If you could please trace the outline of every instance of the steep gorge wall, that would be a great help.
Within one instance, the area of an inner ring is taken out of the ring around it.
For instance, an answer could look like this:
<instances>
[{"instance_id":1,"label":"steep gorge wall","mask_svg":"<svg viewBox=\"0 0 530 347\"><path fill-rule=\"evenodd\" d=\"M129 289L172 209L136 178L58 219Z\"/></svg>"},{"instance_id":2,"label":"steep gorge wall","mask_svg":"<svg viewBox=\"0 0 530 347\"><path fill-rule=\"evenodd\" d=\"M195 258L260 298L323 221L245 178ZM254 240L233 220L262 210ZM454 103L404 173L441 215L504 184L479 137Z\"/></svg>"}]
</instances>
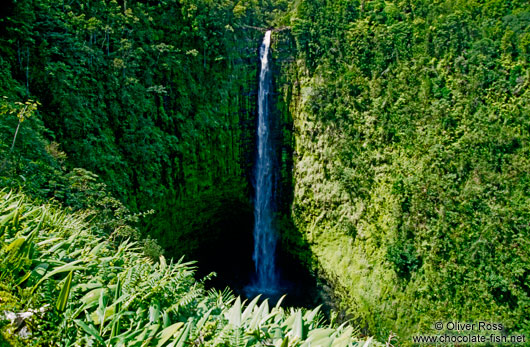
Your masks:
<instances>
[{"instance_id":1,"label":"steep gorge wall","mask_svg":"<svg viewBox=\"0 0 530 347\"><path fill-rule=\"evenodd\" d=\"M434 321L501 321L509 333L529 331L526 313L530 307L528 260L530 228L528 154L530 146L529 71L529 48L526 41L530 26L528 7L522 2L507 5L496 2L477 3L429 4L421 2L331 2L301 1L291 10L290 32L279 32L273 37L279 70L277 92L284 118L291 118L292 176L293 195L289 211L283 217L282 241L306 263L333 283L340 306L364 328L384 339L392 332L398 333L406 344L411 334L430 332ZM280 56L289 46L293 49L290 57Z\"/></svg>"},{"instance_id":2,"label":"steep gorge wall","mask_svg":"<svg viewBox=\"0 0 530 347\"><path fill-rule=\"evenodd\" d=\"M242 220L241 230L251 223L250 176L254 146L254 130L258 65L257 50L262 34L254 29L263 19L256 4L221 3L208 1L81 1L72 3L40 0L36 1L8 1L3 12L0 33L2 55L0 59L2 101L12 104L29 98L41 102L37 112L22 127L11 163L7 166L5 186L23 186L26 191L45 198L54 197L75 208L85 208L84 198L72 193L71 181L105 210L115 208L98 190L101 183L133 212L155 211L142 219L144 235L157 239L168 255L179 256L185 254L193 260L200 240L213 244L220 239L237 240L237 235L220 235L242 231L230 226L230 220ZM7 152L16 124L16 117L7 115L0 120L1 149ZM81 177L64 175L74 168L84 168L81 172Z\"/></svg>"}]
</instances>

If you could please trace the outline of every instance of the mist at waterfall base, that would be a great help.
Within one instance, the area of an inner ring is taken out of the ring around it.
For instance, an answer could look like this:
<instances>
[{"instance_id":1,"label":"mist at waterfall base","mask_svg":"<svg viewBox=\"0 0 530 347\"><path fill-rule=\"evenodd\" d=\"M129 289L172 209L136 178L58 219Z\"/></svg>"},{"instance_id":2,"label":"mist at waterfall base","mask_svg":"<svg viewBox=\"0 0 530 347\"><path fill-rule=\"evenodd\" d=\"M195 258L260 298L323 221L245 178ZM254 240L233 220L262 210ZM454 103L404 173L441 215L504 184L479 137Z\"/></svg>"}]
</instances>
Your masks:
<instances>
[{"instance_id":1,"label":"mist at waterfall base","mask_svg":"<svg viewBox=\"0 0 530 347\"><path fill-rule=\"evenodd\" d=\"M258 109L255 159L253 173L254 198L252 211L242 211L238 217L226 217L226 226L231 232L224 233L225 237L203 251L199 261L199 270L211 270L218 274L206 284L220 290L229 287L238 295L251 299L260 294L263 299L267 298L271 303L275 303L286 294L283 304L295 306L311 306L322 303L322 290L318 288L315 278L291 255L278 245L278 232L275 220L275 208L274 199L275 179L279 170L274 158L276 145L271 133L272 123L270 108L270 93L272 86L272 76L269 57L271 38L271 31L267 31L259 50L260 66L258 94Z\"/></svg>"}]
</instances>

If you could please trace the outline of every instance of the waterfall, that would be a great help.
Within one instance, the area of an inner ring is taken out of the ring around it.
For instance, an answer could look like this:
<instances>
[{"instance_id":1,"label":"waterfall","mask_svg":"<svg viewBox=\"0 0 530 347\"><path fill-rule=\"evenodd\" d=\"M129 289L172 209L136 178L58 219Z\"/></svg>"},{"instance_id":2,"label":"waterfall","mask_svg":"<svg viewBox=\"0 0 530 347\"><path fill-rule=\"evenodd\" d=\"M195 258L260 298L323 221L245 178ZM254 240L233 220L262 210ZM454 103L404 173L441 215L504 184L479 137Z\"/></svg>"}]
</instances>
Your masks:
<instances>
[{"instance_id":1,"label":"waterfall","mask_svg":"<svg viewBox=\"0 0 530 347\"><path fill-rule=\"evenodd\" d=\"M256 276L254 287L258 292L274 292L278 286L278 275L275 267L276 233L273 227L273 212L272 208L273 194L273 176L274 172L273 157L273 143L270 132L271 124L269 105L269 95L271 84L271 77L269 59L269 52L271 37L270 29L265 35L260 50L261 69L260 73L258 95L258 120L257 143L257 156L254 171L254 187L255 191L254 212L254 251L253 258L255 266Z\"/></svg>"}]
</instances>

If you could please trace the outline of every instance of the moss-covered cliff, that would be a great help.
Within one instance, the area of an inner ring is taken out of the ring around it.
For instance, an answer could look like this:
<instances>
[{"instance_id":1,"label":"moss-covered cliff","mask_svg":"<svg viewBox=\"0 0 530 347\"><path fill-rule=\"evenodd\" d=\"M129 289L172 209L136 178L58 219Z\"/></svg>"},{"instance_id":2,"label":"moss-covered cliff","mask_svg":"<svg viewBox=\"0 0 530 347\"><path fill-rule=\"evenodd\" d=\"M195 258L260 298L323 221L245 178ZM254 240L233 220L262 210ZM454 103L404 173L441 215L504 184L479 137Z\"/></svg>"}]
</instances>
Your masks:
<instances>
[{"instance_id":1,"label":"moss-covered cliff","mask_svg":"<svg viewBox=\"0 0 530 347\"><path fill-rule=\"evenodd\" d=\"M289 19L283 21L291 30L276 33L276 44L295 47L291 59L283 59L278 92L285 117L292 117L293 173L292 181L294 194L290 211L283 219L293 221L294 227L284 229L283 241L333 283L343 309L370 331L383 337L394 331L407 344L412 333L429 333L435 321L482 321L503 322L507 332L529 332L528 312L530 308L529 273L530 240L529 179L530 84L529 55L530 10L526 2L454 2L434 3L418 1L303 1L293 3Z\"/></svg>"},{"instance_id":2,"label":"moss-covered cliff","mask_svg":"<svg viewBox=\"0 0 530 347\"><path fill-rule=\"evenodd\" d=\"M82 168L100 176L96 179L88 172L88 181L106 185L107 190L133 212L153 210L144 220L143 233L157 239L170 255L178 256L186 254L192 258L200 240L215 244L223 233L238 232L249 226L247 221L239 231L227 227L227 221L237 219L248 220L250 207L249 186L254 146L254 123L256 103L257 53L261 32L256 29L266 18L256 2L171 1L102 1L60 2L40 1L9 1L3 10L0 26L1 73L0 92L4 98L0 127L1 151L11 154L0 170L3 185L14 187L23 186L25 191L44 198L54 197L77 209L88 206L72 195L72 168ZM28 99L39 101L37 109L22 126L12 154L9 149L17 123L16 115L24 107L15 103ZM102 202L102 196L94 196L96 202Z\"/></svg>"}]
</instances>

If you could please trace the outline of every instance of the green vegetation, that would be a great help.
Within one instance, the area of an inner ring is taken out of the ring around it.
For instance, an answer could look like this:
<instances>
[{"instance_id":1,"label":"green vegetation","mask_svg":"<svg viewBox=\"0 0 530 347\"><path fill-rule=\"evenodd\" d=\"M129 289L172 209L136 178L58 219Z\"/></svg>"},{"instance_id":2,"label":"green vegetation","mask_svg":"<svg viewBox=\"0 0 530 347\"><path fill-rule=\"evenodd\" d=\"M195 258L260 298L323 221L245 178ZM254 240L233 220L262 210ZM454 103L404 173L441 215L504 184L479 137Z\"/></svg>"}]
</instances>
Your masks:
<instances>
[{"instance_id":1,"label":"green vegetation","mask_svg":"<svg viewBox=\"0 0 530 347\"><path fill-rule=\"evenodd\" d=\"M13 109L19 101L30 98L40 103L37 109L32 109L32 117L21 126L16 145L1 173L4 186L17 187L23 185L32 195L47 198L54 197L77 209L80 202L71 200L65 191L69 185L68 174L75 168L81 168L98 176L108 192L133 212L155 211L140 229L156 240L175 257L194 251L198 245L184 245L178 240L200 232L204 239L234 205L248 207L248 179L253 148L253 114L255 107L256 46L261 33L246 27L258 25L263 19L255 2L213 1L97 1L63 2L40 0L36 1L7 1L0 24L0 95L8 97L2 100L2 114L7 116L0 118L0 135L2 150L7 150L16 127L16 118L7 114L21 112ZM167 237L169 229L177 237ZM205 218L193 218L206 213Z\"/></svg>"},{"instance_id":2,"label":"green vegetation","mask_svg":"<svg viewBox=\"0 0 530 347\"><path fill-rule=\"evenodd\" d=\"M324 323L318 311L272 308L261 302L243 303L226 292L207 291L191 265L175 259L197 259L219 247L232 257L249 236L252 216L250 181L255 138L257 51L263 28L273 26L274 102L281 173L277 189L282 247L332 284L341 316L355 320L364 335L374 335L382 342L395 332L401 345L410 344L410 335L430 332L434 321L486 321L503 323L508 334L530 334L530 8L526 0L387 0L223 0L97 1L7 0L0 15L0 190L0 252L0 327L5 344L64 345L186 345L315 345L317 339L334 346L353 345L356 334L350 327ZM30 315L28 319L10 319L19 314Z\"/></svg>"},{"instance_id":3,"label":"green vegetation","mask_svg":"<svg viewBox=\"0 0 530 347\"><path fill-rule=\"evenodd\" d=\"M0 344L18 346L36 345L41 346L233 346L307 346L320 344L331 346L353 346L359 344L351 327L345 325L325 324L318 307L312 310L282 309L279 304L270 308L267 299L259 303L259 297L246 304L228 292L206 291L201 283L193 279L194 267L189 263L169 262L162 256L156 259L145 256L134 242L109 237L84 214L67 212L55 205L39 205L20 194L0 191L0 255L3 260L0 266ZM373 345L369 339L362 346Z\"/></svg>"},{"instance_id":4,"label":"green vegetation","mask_svg":"<svg viewBox=\"0 0 530 347\"><path fill-rule=\"evenodd\" d=\"M344 309L370 331L383 337L393 330L406 345L411 334L430 331L435 320L482 321L503 322L507 332L530 334L530 262L530 163L529 159L530 139L530 8L527 1L325 1L302 0L294 2L283 24L291 26L292 31L277 33L283 37L275 40L277 59L283 59L278 83L285 112L293 118L294 196L290 216L295 226L283 235L285 243L299 247L301 256L333 282ZM295 51L288 60L284 53L292 47Z\"/></svg>"}]
</instances>

